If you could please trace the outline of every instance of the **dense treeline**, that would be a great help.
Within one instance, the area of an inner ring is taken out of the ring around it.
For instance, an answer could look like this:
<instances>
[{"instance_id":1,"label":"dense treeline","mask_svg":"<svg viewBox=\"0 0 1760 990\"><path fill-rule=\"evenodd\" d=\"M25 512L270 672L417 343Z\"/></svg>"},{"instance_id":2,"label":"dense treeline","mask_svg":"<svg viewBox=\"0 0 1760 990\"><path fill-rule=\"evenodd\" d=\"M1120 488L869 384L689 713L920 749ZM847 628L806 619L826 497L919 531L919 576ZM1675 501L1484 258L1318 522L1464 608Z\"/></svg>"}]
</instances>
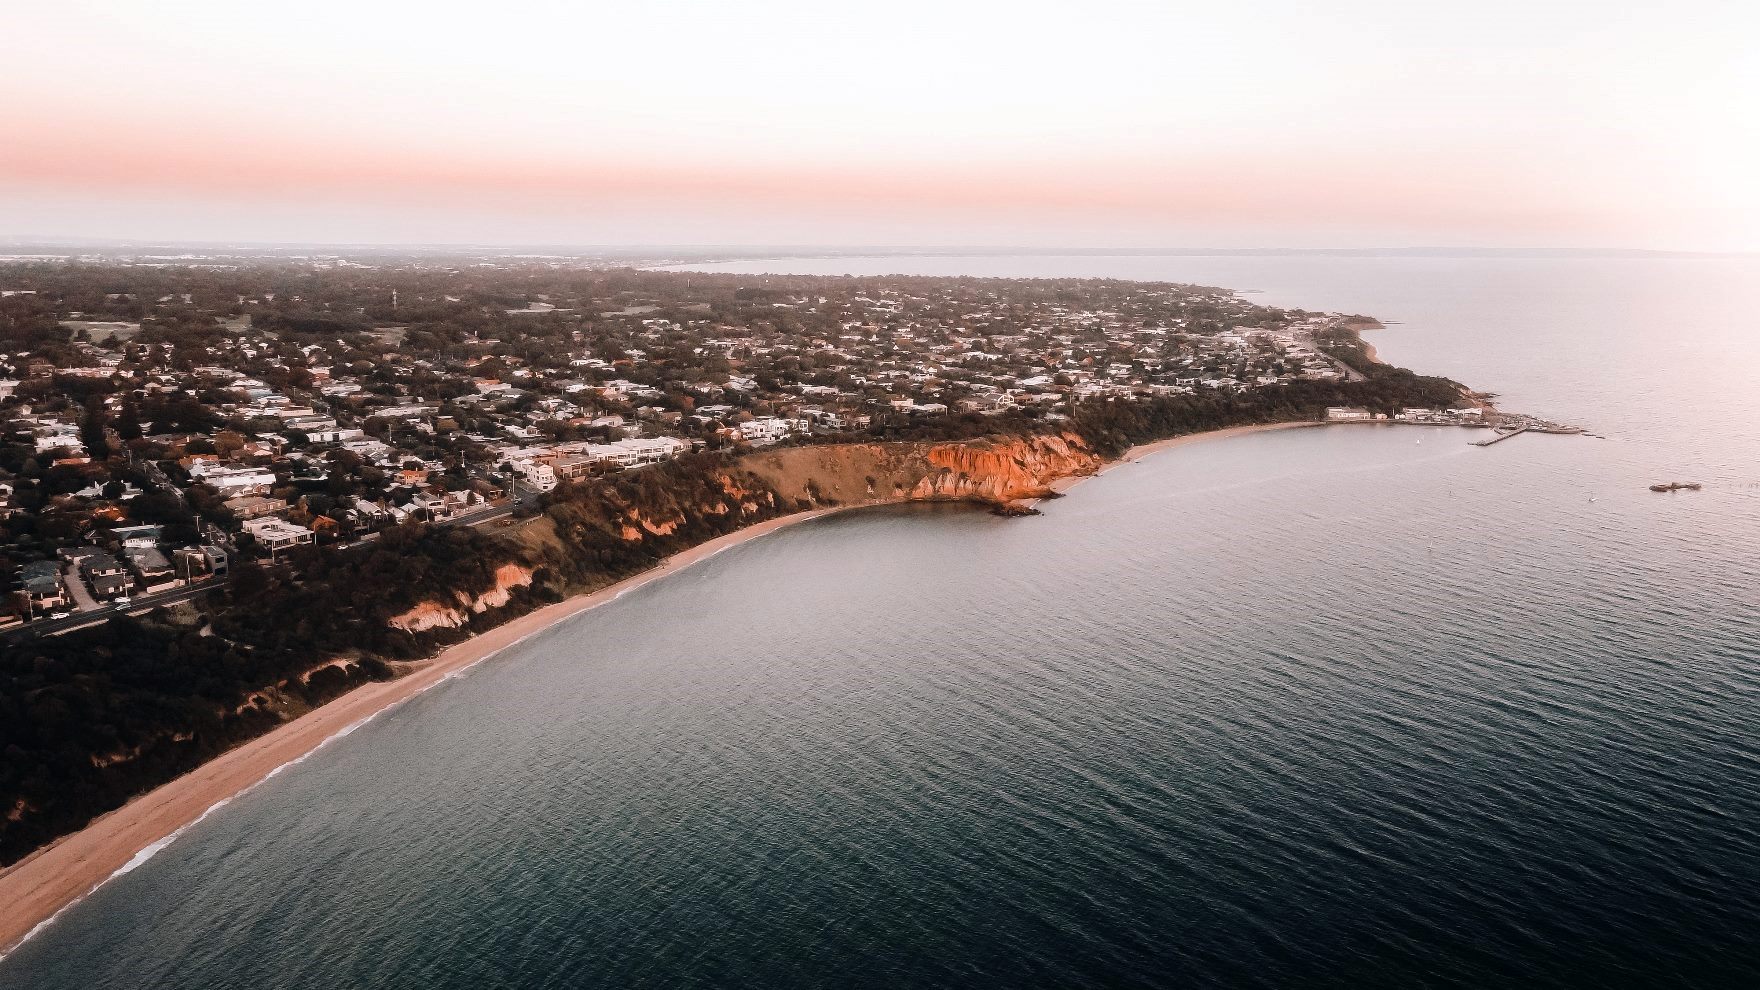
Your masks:
<instances>
[{"instance_id":1,"label":"dense treeline","mask_svg":"<svg viewBox=\"0 0 1760 990\"><path fill-rule=\"evenodd\" d=\"M88 820L278 724L282 719L270 705L246 703L252 694L273 688L278 706L308 707L321 704L367 678L388 674L383 665L369 659L347 669L330 668L305 679L288 662L289 656L158 622L118 618L99 628L72 635L8 646L0 657L0 821L0 863L10 863L57 836L82 827Z\"/></svg>"},{"instance_id":2,"label":"dense treeline","mask_svg":"<svg viewBox=\"0 0 1760 990\"><path fill-rule=\"evenodd\" d=\"M370 654L389 660L406 660L423 656L445 638L443 632L416 636L389 626L389 619L425 600L450 600L455 593L475 595L493 586L495 569L504 563L524 561L522 553L505 540L469 527L437 527L416 523L388 528L371 544L336 554L308 547L290 558L293 567L272 569L245 563L234 573L230 588L230 607L214 612L214 633L286 657L288 669L299 669L337 657Z\"/></svg>"},{"instance_id":3,"label":"dense treeline","mask_svg":"<svg viewBox=\"0 0 1760 990\"><path fill-rule=\"evenodd\" d=\"M1246 393L1226 393L1218 395L1183 395L1127 402L1100 402L1079 406L1072 419L1077 431L1103 456L1116 457L1135 444L1233 426L1321 418L1328 406L1359 406L1390 415L1405 407L1448 407L1460 401L1462 386L1445 378L1419 376L1405 369L1369 364L1367 380L1356 382L1299 381Z\"/></svg>"},{"instance_id":4,"label":"dense treeline","mask_svg":"<svg viewBox=\"0 0 1760 990\"><path fill-rule=\"evenodd\" d=\"M556 541L543 552L546 574L571 592L601 587L648 568L669 555L764 520L808 507L783 500L755 476L740 470L724 455L696 454L640 471L625 472L557 490L545 512L554 529Z\"/></svg>"},{"instance_id":5,"label":"dense treeline","mask_svg":"<svg viewBox=\"0 0 1760 990\"><path fill-rule=\"evenodd\" d=\"M252 563L238 564L226 600L203 609L210 628L116 617L101 627L5 645L0 660L0 864L15 860L50 838L78 828L96 816L311 707L367 680L392 675L384 660L419 657L459 630L416 637L387 625L387 618L423 599L486 590L496 564L518 558L515 547L474 530L410 525L387 530L374 545L339 554L313 554L297 579L289 568L271 570ZM325 666L340 658L347 666Z\"/></svg>"}]
</instances>

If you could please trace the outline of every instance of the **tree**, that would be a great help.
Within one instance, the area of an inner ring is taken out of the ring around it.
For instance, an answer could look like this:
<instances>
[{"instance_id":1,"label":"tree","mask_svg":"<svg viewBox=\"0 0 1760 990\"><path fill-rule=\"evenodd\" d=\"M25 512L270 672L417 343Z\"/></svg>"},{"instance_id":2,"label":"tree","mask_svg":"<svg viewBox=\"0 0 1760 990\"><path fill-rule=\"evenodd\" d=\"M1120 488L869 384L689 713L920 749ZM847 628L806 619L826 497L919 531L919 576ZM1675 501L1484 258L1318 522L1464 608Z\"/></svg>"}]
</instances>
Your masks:
<instances>
[{"instance_id":1,"label":"tree","mask_svg":"<svg viewBox=\"0 0 1760 990\"><path fill-rule=\"evenodd\" d=\"M115 428L118 435L125 441L140 439L144 435L140 422L138 405L130 398L124 401L121 411L115 422Z\"/></svg>"},{"instance_id":2,"label":"tree","mask_svg":"<svg viewBox=\"0 0 1760 990\"><path fill-rule=\"evenodd\" d=\"M93 460L104 460L110 456L110 446L108 440L108 429L110 418L105 405L103 396L95 394L87 398L79 436Z\"/></svg>"},{"instance_id":3,"label":"tree","mask_svg":"<svg viewBox=\"0 0 1760 990\"><path fill-rule=\"evenodd\" d=\"M246 442L244 437L237 432L230 430L224 430L215 435L213 442L215 451L221 458L229 458L244 446Z\"/></svg>"}]
</instances>

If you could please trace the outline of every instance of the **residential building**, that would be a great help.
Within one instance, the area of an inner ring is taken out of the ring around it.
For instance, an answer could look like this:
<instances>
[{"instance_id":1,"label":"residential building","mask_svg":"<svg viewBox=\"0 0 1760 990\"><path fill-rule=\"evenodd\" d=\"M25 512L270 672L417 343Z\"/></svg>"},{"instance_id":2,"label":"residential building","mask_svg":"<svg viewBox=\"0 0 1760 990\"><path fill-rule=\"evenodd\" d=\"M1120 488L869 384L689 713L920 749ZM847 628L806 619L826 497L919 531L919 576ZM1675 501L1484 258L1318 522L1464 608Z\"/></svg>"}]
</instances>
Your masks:
<instances>
[{"instance_id":1,"label":"residential building","mask_svg":"<svg viewBox=\"0 0 1760 990\"><path fill-rule=\"evenodd\" d=\"M254 495L248 495L225 500L222 505L240 521L285 513L289 507L287 500Z\"/></svg>"},{"instance_id":2,"label":"residential building","mask_svg":"<svg viewBox=\"0 0 1760 990\"><path fill-rule=\"evenodd\" d=\"M252 535L260 548L268 552L273 559L281 552L302 545L309 545L315 542L315 534L308 528L275 517L263 517L243 522L243 530Z\"/></svg>"},{"instance_id":3,"label":"residential building","mask_svg":"<svg viewBox=\"0 0 1760 990\"><path fill-rule=\"evenodd\" d=\"M57 562L51 560L28 563L19 568L19 578L22 589L29 597L33 607L37 609L49 609L65 605L69 600L66 590L62 582L61 569Z\"/></svg>"}]
</instances>

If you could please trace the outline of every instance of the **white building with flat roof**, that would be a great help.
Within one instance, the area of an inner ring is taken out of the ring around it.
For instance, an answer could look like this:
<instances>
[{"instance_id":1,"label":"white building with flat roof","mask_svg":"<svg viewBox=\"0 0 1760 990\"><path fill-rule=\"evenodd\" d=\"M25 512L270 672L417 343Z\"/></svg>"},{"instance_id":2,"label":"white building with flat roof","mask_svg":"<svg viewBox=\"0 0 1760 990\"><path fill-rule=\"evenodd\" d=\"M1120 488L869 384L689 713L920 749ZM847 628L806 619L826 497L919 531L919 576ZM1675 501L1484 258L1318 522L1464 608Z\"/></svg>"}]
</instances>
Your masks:
<instances>
[{"instance_id":1,"label":"white building with flat roof","mask_svg":"<svg viewBox=\"0 0 1760 990\"><path fill-rule=\"evenodd\" d=\"M262 517L244 521L241 527L255 538L259 547L269 551L272 557L285 550L302 545L309 545L315 542L315 533L308 528L274 517Z\"/></svg>"},{"instance_id":2,"label":"white building with flat roof","mask_svg":"<svg viewBox=\"0 0 1760 990\"><path fill-rule=\"evenodd\" d=\"M198 464L190 469L192 477L215 488L224 499L251 494L266 494L276 481L274 473L268 469L247 467L237 468L204 467Z\"/></svg>"},{"instance_id":3,"label":"white building with flat roof","mask_svg":"<svg viewBox=\"0 0 1760 990\"><path fill-rule=\"evenodd\" d=\"M594 461L628 467L657 463L671 458L688 449L691 444L679 438L662 436L650 438L629 438L605 444L592 444L584 448L583 454Z\"/></svg>"},{"instance_id":4,"label":"white building with flat roof","mask_svg":"<svg viewBox=\"0 0 1760 990\"><path fill-rule=\"evenodd\" d=\"M542 492L549 492L558 485L558 477L551 463L522 459L514 462L513 466L527 483Z\"/></svg>"},{"instance_id":5,"label":"white building with flat roof","mask_svg":"<svg viewBox=\"0 0 1760 990\"><path fill-rule=\"evenodd\" d=\"M807 425L801 420L772 417L760 417L750 421L738 424L735 428L742 439L755 444L773 443L798 430L805 429Z\"/></svg>"}]
</instances>

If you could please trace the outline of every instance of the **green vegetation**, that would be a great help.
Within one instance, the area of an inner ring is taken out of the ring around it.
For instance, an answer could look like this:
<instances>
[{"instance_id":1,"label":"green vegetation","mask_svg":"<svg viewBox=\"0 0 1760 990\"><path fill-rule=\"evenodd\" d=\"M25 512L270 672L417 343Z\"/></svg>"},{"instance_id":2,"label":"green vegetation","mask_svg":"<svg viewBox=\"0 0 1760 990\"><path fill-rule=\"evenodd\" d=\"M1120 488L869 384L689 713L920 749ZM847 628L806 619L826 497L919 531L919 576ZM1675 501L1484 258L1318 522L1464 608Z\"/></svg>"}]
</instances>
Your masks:
<instances>
[{"instance_id":1,"label":"green vegetation","mask_svg":"<svg viewBox=\"0 0 1760 990\"><path fill-rule=\"evenodd\" d=\"M153 786L178 776L230 747L279 725L283 712L319 705L365 679L390 675L386 666L368 657L349 669L329 668L304 681L287 653L258 648L161 622L121 618L79 634L7 646L0 668L0 862L10 862ZM253 694L266 703L251 704Z\"/></svg>"},{"instance_id":2,"label":"green vegetation","mask_svg":"<svg viewBox=\"0 0 1760 990\"><path fill-rule=\"evenodd\" d=\"M1368 379L1358 382L1296 382L1243 394L1176 396L1129 402L1096 403L1079 407L1073 419L1078 432L1103 456L1116 457L1135 444L1241 425L1321 419L1327 406L1359 406L1390 415L1405 407L1446 407L1461 400L1461 385L1448 379L1416 375L1408 370L1367 363Z\"/></svg>"}]
</instances>

